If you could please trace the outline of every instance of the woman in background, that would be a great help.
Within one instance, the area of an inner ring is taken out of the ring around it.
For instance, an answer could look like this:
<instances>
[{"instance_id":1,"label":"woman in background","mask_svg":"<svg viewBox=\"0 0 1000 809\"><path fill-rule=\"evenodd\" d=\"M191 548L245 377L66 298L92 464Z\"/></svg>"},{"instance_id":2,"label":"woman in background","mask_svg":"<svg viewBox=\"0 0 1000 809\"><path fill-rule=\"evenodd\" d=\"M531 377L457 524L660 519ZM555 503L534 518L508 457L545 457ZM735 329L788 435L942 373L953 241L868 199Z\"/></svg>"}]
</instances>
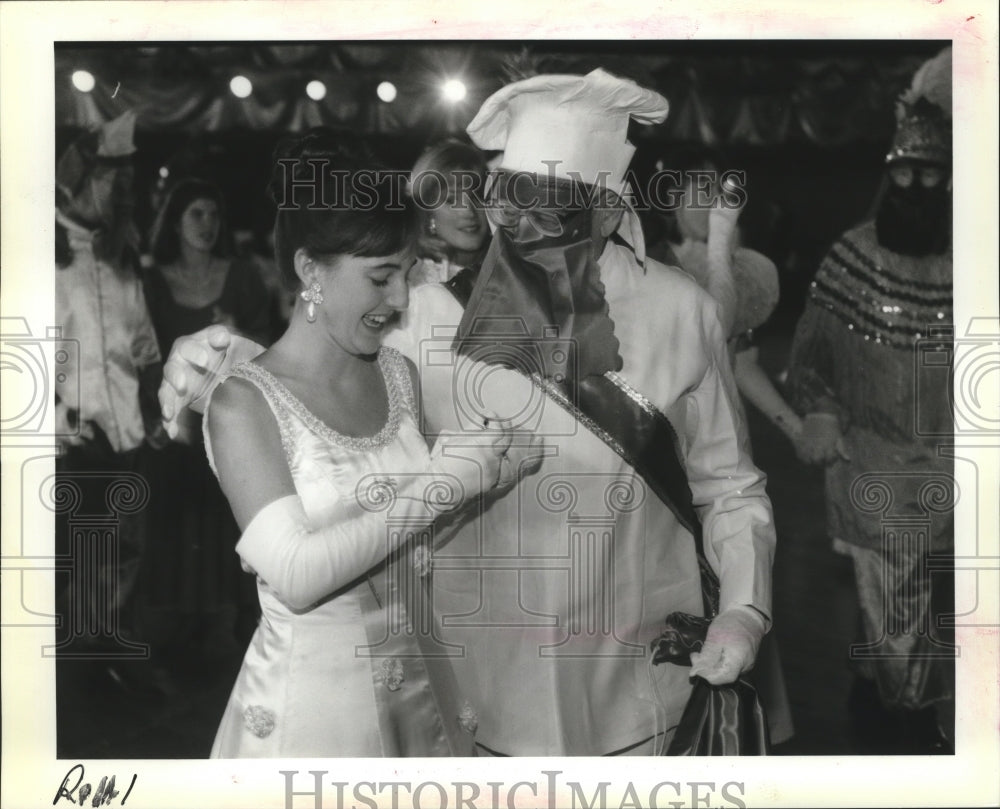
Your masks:
<instances>
[{"instance_id":1,"label":"woman in background","mask_svg":"<svg viewBox=\"0 0 1000 809\"><path fill-rule=\"evenodd\" d=\"M409 273L410 285L448 281L463 268L477 265L481 262L489 242L489 231L482 203L487 171L484 155L475 147L454 139L447 139L432 145L417 159L411 172L410 192L417 205L420 227L417 245L418 263Z\"/></svg>"},{"instance_id":2,"label":"woman in background","mask_svg":"<svg viewBox=\"0 0 1000 809\"><path fill-rule=\"evenodd\" d=\"M182 432L154 461L150 515L152 533L148 583L144 589L152 632L168 650L186 650L197 641L201 658L213 661L236 659L257 617L252 578L243 573L232 550L240 534L228 505L205 460L199 418L193 416ZM219 322L263 344L269 338L269 296L256 268L246 260L233 259L222 194L215 184L189 177L178 181L168 192L159 211L149 241L155 265L146 272L145 292L161 352L165 356L176 338Z\"/></svg>"}]
</instances>

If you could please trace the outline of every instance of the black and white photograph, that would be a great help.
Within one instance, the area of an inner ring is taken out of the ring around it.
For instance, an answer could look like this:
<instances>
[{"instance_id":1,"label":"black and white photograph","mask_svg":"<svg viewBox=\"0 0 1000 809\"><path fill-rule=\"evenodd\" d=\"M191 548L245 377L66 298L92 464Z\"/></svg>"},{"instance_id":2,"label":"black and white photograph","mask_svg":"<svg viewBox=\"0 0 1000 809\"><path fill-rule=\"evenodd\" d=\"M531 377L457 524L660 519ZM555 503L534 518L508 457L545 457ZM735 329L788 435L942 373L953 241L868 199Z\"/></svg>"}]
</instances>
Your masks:
<instances>
[{"instance_id":1,"label":"black and white photograph","mask_svg":"<svg viewBox=\"0 0 1000 809\"><path fill-rule=\"evenodd\" d=\"M728 15L721 4L565 11L544 3L493 11L393 3L4 3L3 120L3 806L585 807L995 804L998 778L997 448L1000 444L1000 319L997 315L997 13L980 2L960 11L943 3L821 4L791 23L787 3Z\"/></svg>"}]
</instances>

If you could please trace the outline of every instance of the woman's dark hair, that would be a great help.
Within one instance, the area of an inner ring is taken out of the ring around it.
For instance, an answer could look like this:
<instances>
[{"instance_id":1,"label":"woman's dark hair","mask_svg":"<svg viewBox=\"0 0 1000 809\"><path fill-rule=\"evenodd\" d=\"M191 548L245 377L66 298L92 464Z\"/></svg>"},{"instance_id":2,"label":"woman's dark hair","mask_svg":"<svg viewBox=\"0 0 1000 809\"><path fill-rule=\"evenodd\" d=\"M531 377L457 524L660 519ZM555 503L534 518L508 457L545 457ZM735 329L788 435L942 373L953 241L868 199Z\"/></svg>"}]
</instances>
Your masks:
<instances>
[{"instance_id":1,"label":"woman's dark hair","mask_svg":"<svg viewBox=\"0 0 1000 809\"><path fill-rule=\"evenodd\" d=\"M284 139L276 148L269 192L277 207L274 229L275 261L287 286L292 290L301 286L294 267L295 253L301 249L314 259L325 261L344 255L372 257L392 255L412 245L418 232L412 203L405 196L404 175L385 168L356 135L320 126L294 138Z\"/></svg>"},{"instance_id":2,"label":"woman's dark hair","mask_svg":"<svg viewBox=\"0 0 1000 809\"><path fill-rule=\"evenodd\" d=\"M199 178L184 178L177 181L168 191L155 220L150 237L150 248L155 262L160 265L168 264L177 260L180 255L180 239L177 226L182 216L192 202L202 199L212 200L217 204L220 217L219 235L212 249L212 254L219 257L229 257L232 253L223 194L215 184Z\"/></svg>"}]
</instances>

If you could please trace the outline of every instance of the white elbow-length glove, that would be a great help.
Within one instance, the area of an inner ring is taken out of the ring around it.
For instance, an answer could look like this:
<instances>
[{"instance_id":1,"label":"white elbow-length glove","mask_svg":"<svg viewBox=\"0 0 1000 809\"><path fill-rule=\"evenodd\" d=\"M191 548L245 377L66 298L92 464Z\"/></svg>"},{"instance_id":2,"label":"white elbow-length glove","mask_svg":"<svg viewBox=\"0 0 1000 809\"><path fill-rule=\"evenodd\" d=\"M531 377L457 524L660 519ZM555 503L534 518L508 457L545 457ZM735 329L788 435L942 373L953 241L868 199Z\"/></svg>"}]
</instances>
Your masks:
<instances>
[{"instance_id":1,"label":"white elbow-length glove","mask_svg":"<svg viewBox=\"0 0 1000 809\"><path fill-rule=\"evenodd\" d=\"M245 566L253 570L292 609L304 609L362 575L401 545L409 535L428 526L442 513L453 510L467 500L495 486L501 477L501 460L512 441L509 431L492 431L443 436L435 446L428 464L419 471L388 475L371 475L359 480L354 499L344 505L343 516L327 527L312 528L298 495L287 496L270 503L254 516L235 547Z\"/></svg>"}]
</instances>

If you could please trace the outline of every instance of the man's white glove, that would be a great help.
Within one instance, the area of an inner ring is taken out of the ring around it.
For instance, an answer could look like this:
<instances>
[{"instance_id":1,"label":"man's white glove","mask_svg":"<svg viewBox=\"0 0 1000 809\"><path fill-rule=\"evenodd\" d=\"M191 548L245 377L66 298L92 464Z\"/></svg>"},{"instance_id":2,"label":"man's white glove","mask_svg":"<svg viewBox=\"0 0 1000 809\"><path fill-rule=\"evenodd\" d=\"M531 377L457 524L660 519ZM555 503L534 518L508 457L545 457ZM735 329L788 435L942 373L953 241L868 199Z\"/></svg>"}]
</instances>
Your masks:
<instances>
[{"instance_id":1,"label":"man's white glove","mask_svg":"<svg viewBox=\"0 0 1000 809\"><path fill-rule=\"evenodd\" d=\"M158 395L164 426L171 438L177 439L184 429L185 419L181 415L187 408L200 414L209 395L223 375L240 363L254 358L263 352L264 348L250 340L231 333L225 326L213 325L192 335L181 337L174 342L169 356L163 367L163 379Z\"/></svg>"},{"instance_id":2,"label":"man's white glove","mask_svg":"<svg viewBox=\"0 0 1000 809\"><path fill-rule=\"evenodd\" d=\"M752 668L762 639L768 628L767 621L761 613L749 606L737 606L728 609L712 620L707 631L706 640L701 651L691 654L691 676L700 676L713 685L721 685L735 682L741 674Z\"/></svg>"}]
</instances>

